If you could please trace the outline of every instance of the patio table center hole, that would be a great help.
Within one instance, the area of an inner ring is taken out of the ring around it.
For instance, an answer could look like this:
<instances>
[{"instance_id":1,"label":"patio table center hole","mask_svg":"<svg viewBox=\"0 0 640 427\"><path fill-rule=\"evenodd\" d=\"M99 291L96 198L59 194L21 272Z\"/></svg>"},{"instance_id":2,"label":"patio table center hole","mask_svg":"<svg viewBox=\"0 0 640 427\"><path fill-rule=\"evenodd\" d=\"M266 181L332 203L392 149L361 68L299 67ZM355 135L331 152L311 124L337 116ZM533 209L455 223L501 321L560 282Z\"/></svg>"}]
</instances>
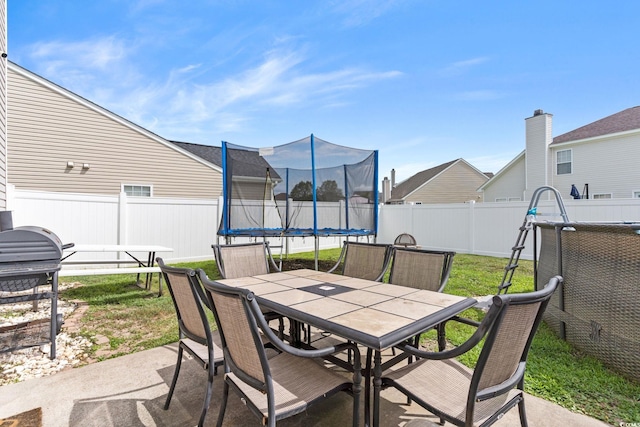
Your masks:
<instances>
[{"instance_id":1,"label":"patio table center hole","mask_svg":"<svg viewBox=\"0 0 640 427\"><path fill-rule=\"evenodd\" d=\"M325 282L309 286L298 288L301 290L320 295L325 296L331 296L347 292L354 290L354 289L346 286L342 286L337 284Z\"/></svg>"}]
</instances>

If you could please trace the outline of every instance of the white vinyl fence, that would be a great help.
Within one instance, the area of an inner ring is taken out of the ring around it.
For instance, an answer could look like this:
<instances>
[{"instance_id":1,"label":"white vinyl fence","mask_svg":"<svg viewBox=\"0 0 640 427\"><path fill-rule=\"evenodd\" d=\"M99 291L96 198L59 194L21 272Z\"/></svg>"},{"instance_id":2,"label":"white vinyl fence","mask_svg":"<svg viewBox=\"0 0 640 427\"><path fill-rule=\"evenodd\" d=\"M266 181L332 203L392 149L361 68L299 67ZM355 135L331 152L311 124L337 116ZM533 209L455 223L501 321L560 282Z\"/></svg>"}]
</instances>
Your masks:
<instances>
[{"instance_id":1,"label":"white vinyl fence","mask_svg":"<svg viewBox=\"0 0 640 427\"><path fill-rule=\"evenodd\" d=\"M159 245L173 248L173 253L161 254L170 262L212 259L211 244L218 241L216 234L220 216L219 200L157 198L138 198L134 197L55 193L16 190L9 187L7 209L12 211L14 226L35 225L44 227L54 232L65 243L88 244L122 244ZM505 203L466 203L435 205L380 205L377 243L392 243L398 234L411 233L420 245L426 248L500 257L508 257L515 242L527 211L528 202ZM640 221L640 199L614 199L610 200L573 200L565 201L568 216L571 221ZM291 253L314 250L315 240L311 237L298 237L282 242L278 239L271 239L272 246L283 246ZM340 247L343 237L320 238L320 248ZM558 213L555 202L540 202L539 212ZM530 239L521 257L532 259ZM539 216L538 220L558 220L557 216ZM244 241L239 238L232 242Z\"/></svg>"},{"instance_id":2,"label":"white vinyl fence","mask_svg":"<svg viewBox=\"0 0 640 427\"><path fill-rule=\"evenodd\" d=\"M529 202L490 203L470 203L431 205L385 205L381 207L377 242L382 243L392 243L396 236L402 233L411 233L416 239L418 244L429 249L449 250L464 253L501 257L509 257L528 210ZM591 222L640 222L640 199L572 200L564 201L567 215L570 221ZM537 221L561 221L560 211L554 201L539 201ZM524 259L532 259L532 237L529 236L521 256Z\"/></svg>"},{"instance_id":3,"label":"white vinyl fence","mask_svg":"<svg viewBox=\"0 0 640 427\"><path fill-rule=\"evenodd\" d=\"M174 252L160 254L169 262L193 261L213 259L211 244L218 242L223 243L225 239L218 240L217 231L221 214L219 200L127 197L124 193L118 196L107 196L15 190L9 187L8 198L8 208L12 213L14 227L29 225L40 226L52 231L65 243L85 244L158 245L172 248ZM278 246L291 253L313 251L315 247L315 239L310 237L283 240L269 239L275 253L279 253ZM319 239L320 249L340 247L343 237L328 237ZM91 259L101 257L97 254L74 254L74 259ZM246 242L249 238L232 238L232 243Z\"/></svg>"}]
</instances>

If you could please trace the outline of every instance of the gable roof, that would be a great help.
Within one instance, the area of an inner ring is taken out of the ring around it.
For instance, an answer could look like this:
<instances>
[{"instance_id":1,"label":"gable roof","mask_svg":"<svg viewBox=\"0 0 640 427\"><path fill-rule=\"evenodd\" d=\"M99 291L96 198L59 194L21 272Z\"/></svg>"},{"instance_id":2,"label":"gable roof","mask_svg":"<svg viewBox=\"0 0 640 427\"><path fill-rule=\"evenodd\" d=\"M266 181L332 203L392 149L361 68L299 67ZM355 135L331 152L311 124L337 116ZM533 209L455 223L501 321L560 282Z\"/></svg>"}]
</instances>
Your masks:
<instances>
[{"instance_id":1,"label":"gable roof","mask_svg":"<svg viewBox=\"0 0 640 427\"><path fill-rule=\"evenodd\" d=\"M451 167L456 163L463 162L478 173L486 177L487 175L476 168L472 165L461 158L442 164L432 168L419 172L398 184L391 191L390 201L402 200L418 189L426 184Z\"/></svg>"},{"instance_id":2,"label":"gable roof","mask_svg":"<svg viewBox=\"0 0 640 427\"><path fill-rule=\"evenodd\" d=\"M256 178L265 178L266 174L266 169L269 167L272 180L280 180L280 176L277 173L263 157L259 155L259 151L251 150L230 149L233 151L234 165L233 175ZM222 167L222 147L175 141L170 141L175 145L199 157L216 166Z\"/></svg>"},{"instance_id":3,"label":"gable roof","mask_svg":"<svg viewBox=\"0 0 640 427\"><path fill-rule=\"evenodd\" d=\"M478 191L482 191L493 184L494 182L498 181L503 174L504 174L511 168L519 161L525 158L526 150L522 150L519 154L496 173L490 175L486 174L490 179L478 188Z\"/></svg>"},{"instance_id":4,"label":"gable roof","mask_svg":"<svg viewBox=\"0 0 640 427\"><path fill-rule=\"evenodd\" d=\"M552 144L557 144L565 142L580 140L611 134L640 129L640 106L636 106L624 110L571 131L553 138Z\"/></svg>"},{"instance_id":5,"label":"gable roof","mask_svg":"<svg viewBox=\"0 0 640 427\"><path fill-rule=\"evenodd\" d=\"M203 159L173 144L169 141L146 129L77 94L54 83L49 80L26 69L11 61L7 61L8 69L21 75L63 96L76 102L133 130L153 140L174 150L214 169L221 172L221 167L218 165L204 162Z\"/></svg>"}]
</instances>

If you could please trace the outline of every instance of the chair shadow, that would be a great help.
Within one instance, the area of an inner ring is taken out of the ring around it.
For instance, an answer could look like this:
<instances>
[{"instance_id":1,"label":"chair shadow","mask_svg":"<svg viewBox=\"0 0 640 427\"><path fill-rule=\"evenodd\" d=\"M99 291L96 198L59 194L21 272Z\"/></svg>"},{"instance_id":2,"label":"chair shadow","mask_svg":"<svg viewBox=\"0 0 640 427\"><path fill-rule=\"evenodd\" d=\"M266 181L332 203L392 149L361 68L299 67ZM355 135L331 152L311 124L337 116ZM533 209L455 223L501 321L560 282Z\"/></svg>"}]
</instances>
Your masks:
<instances>
[{"instance_id":1,"label":"chair shadow","mask_svg":"<svg viewBox=\"0 0 640 427\"><path fill-rule=\"evenodd\" d=\"M184 359L172 401L168 410L163 408L174 371L173 365L157 370L157 376L139 387L124 389L119 393L75 400L69 419L68 425L72 427L103 427L118 426L143 427L152 426L175 427L189 425L197 425L206 386L206 374L199 364L192 360ZM352 426L352 398L344 393L340 393L330 399L313 405L306 412L278 422L279 427L329 427ZM406 405L406 398L393 390L384 390L381 397L381 426L428 427L437 426L438 419L416 405ZM224 425L231 426L259 425L260 421L231 393L226 411ZM204 425L214 426L217 420L222 392L222 377L219 373L214 380L213 395ZM177 358L177 349L171 348L175 352Z\"/></svg>"}]
</instances>

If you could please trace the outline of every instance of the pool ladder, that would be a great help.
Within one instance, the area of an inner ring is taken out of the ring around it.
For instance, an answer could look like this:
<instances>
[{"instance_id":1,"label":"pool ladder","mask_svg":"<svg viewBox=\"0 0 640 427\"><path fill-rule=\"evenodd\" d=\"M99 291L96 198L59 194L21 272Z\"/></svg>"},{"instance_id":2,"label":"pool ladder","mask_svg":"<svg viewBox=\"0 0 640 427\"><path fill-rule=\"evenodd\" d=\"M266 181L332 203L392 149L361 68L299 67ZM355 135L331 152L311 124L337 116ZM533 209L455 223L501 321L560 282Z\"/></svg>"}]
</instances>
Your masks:
<instances>
[{"instance_id":1,"label":"pool ladder","mask_svg":"<svg viewBox=\"0 0 640 427\"><path fill-rule=\"evenodd\" d=\"M515 244L512 248L511 256L507 265L504 270L504 274L501 282L498 288L498 294L507 292L512 283L512 279L515 271L519 265L520 256L522 251L525 247L525 242L529 232L537 220L537 216L541 216L545 215L552 216L561 216L565 223L569 222L568 216L561 196L558 190L550 186L543 186L536 189L532 195L528 210L523 223L519 229L519 233ZM560 212L546 214L538 212L538 204L541 194L550 191L554 194Z\"/></svg>"}]
</instances>

